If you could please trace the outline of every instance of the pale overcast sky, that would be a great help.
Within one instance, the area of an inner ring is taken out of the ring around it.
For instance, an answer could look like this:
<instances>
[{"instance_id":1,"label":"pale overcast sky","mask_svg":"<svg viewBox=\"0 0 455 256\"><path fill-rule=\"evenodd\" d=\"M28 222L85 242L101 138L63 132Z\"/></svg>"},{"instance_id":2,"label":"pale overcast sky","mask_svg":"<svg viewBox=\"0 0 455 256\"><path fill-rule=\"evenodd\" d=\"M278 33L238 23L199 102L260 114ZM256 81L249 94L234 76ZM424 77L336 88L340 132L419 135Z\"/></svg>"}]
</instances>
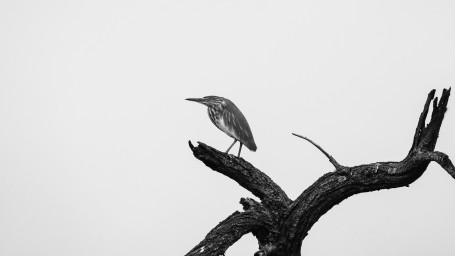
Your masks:
<instances>
[{"instance_id":1,"label":"pale overcast sky","mask_svg":"<svg viewBox=\"0 0 455 256\"><path fill-rule=\"evenodd\" d=\"M0 3L0 256L100 256L183 255L198 243L216 224L241 207L239 198L253 196L231 180L211 170L193 157L187 141L202 141L224 152L232 140L212 125L203 106L183 99L211 95L224 96L234 101L248 119L258 147L257 153L244 148L242 156L273 179L294 199L319 177L333 168L324 156L307 142L293 136L292 132L307 136L321 145L343 165L355 165L381 161L400 161L410 149L415 128L428 92L435 87L438 91L455 85L455 1L267 1L263 0L149 1L5 1ZM439 165L431 164L425 174L409 187L356 195L337 205L316 223L303 243L302 254L314 256L455 255L453 240L455 228L455 182ZM455 98L451 98L437 146L455 161ZM253 235L246 235L226 253L230 256L251 255L258 249Z\"/></svg>"}]
</instances>

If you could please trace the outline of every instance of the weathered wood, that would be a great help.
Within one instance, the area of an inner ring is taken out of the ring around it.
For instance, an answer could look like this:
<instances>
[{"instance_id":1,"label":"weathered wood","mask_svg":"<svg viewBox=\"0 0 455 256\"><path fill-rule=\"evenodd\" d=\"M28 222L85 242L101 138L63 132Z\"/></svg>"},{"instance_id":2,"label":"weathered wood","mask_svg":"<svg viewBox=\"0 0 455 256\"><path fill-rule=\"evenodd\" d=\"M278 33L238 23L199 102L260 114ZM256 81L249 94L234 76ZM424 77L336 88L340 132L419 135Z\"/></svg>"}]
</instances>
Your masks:
<instances>
[{"instance_id":1,"label":"weathered wood","mask_svg":"<svg viewBox=\"0 0 455 256\"><path fill-rule=\"evenodd\" d=\"M269 209L281 211L288 208L291 202L291 201L286 194L272 179L249 163L242 158L236 157L217 150L203 143L198 142L199 146L195 148L189 140L190 149L192 149L194 156L200 160L213 170L218 172L232 179L259 198Z\"/></svg>"},{"instance_id":2,"label":"weathered wood","mask_svg":"<svg viewBox=\"0 0 455 256\"><path fill-rule=\"evenodd\" d=\"M192 256L199 255L215 256L224 254L226 249L247 233L252 232L259 241L259 251L254 255L300 256L301 246L310 229L319 219L323 215L334 206L353 195L366 192L408 186L422 175L431 161L436 162L455 179L455 168L447 155L434 150L447 106L450 93L450 89L444 89L440 100L434 98L435 90L431 91L428 96L418 122L411 148L408 154L401 162L380 162L350 167L342 166L331 156L315 143L309 139L302 136L296 135L309 141L325 154L336 168L334 172L326 173L309 187L294 201L290 200L283 190L265 174L243 159L232 156L216 150L202 143L195 147L189 143L194 155L212 169L229 177L259 198L262 202L257 202L252 199L242 199L241 203L244 207L244 212L235 212L209 232L205 239L187 254ZM431 101L433 101L433 107L430 121L425 127L425 121L428 114Z\"/></svg>"},{"instance_id":3,"label":"weathered wood","mask_svg":"<svg viewBox=\"0 0 455 256\"><path fill-rule=\"evenodd\" d=\"M252 232L258 239L260 241L264 242L271 238L268 236L275 236L280 232L277 229L272 217L267 209L261 204L252 199L248 198L246 199L242 198L240 202L243 206L244 212L235 212L220 223L208 233L204 239L185 256L202 256L223 255L228 248L245 234Z\"/></svg>"}]
</instances>

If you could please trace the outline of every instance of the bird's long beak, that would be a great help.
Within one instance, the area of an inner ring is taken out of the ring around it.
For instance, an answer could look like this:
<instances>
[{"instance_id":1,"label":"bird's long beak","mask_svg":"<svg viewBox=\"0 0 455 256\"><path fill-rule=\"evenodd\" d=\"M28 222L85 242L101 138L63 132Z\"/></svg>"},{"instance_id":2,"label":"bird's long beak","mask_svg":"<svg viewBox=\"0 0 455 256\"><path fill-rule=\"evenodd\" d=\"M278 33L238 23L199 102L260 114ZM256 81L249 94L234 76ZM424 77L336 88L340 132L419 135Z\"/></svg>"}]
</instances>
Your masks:
<instances>
[{"instance_id":1,"label":"bird's long beak","mask_svg":"<svg viewBox=\"0 0 455 256\"><path fill-rule=\"evenodd\" d=\"M185 100L197 102L203 104L204 104L205 99L201 98L188 98Z\"/></svg>"}]
</instances>

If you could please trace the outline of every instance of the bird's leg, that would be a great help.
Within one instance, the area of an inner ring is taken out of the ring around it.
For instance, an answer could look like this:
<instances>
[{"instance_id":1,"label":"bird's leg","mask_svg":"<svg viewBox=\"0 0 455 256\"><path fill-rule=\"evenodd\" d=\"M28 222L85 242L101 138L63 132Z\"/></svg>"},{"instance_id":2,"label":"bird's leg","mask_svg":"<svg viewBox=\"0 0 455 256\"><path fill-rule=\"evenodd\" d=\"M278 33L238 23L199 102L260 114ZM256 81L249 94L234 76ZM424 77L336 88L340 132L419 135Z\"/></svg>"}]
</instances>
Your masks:
<instances>
[{"instance_id":1,"label":"bird's leg","mask_svg":"<svg viewBox=\"0 0 455 256\"><path fill-rule=\"evenodd\" d=\"M240 153L242 148L242 145L244 144L240 143L239 152L238 153L238 157L240 157Z\"/></svg>"},{"instance_id":2,"label":"bird's leg","mask_svg":"<svg viewBox=\"0 0 455 256\"><path fill-rule=\"evenodd\" d=\"M237 139L234 139L234 141L228 149L227 148L226 155L229 151L234 145L237 141Z\"/></svg>"}]
</instances>

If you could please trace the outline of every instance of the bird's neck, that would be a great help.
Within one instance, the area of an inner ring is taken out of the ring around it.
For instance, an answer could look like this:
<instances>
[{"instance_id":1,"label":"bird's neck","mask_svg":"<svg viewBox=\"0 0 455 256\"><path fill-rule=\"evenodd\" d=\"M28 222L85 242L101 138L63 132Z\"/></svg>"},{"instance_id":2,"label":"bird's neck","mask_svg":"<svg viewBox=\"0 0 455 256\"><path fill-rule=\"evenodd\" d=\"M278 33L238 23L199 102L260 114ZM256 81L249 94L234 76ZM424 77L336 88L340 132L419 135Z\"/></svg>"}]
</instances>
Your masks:
<instances>
[{"instance_id":1,"label":"bird's neck","mask_svg":"<svg viewBox=\"0 0 455 256\"><path fill-rule=\"evenodd\" d=\"M208 114L210 119L214 125L218 127L219 125L220 113L221 112L217 110L217 109L209 107L208 110Z\"/></svg>"}]
</instances>

